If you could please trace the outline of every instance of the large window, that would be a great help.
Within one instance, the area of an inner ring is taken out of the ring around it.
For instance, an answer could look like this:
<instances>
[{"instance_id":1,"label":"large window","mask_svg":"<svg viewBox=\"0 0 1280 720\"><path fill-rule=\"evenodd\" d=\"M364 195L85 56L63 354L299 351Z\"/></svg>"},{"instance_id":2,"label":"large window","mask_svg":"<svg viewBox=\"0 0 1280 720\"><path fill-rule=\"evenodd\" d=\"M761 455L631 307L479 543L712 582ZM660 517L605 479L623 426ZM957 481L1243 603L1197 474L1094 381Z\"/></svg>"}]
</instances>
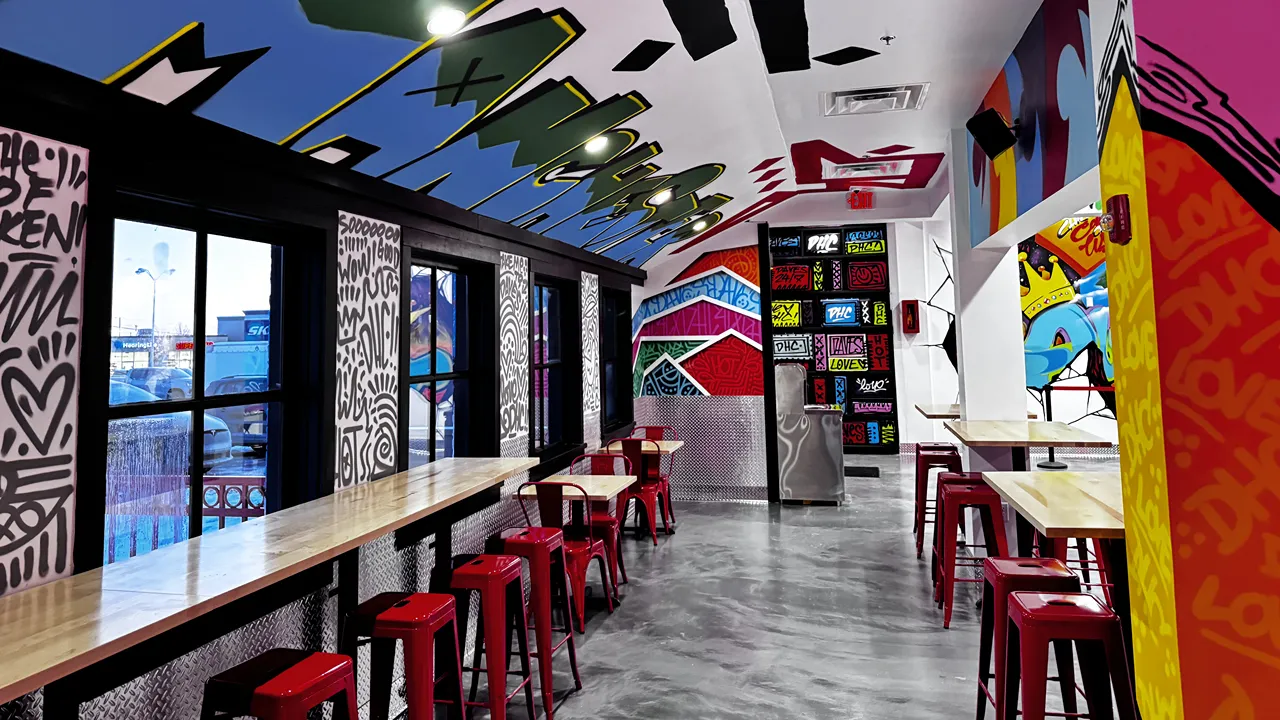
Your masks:
<instances>
[{"instance_id":1,"label":"large window","mask_svg":"<svg viewBox=\"0 0 1280 720\"><path fill-rule=\"evenodd\" d=\"M171 227L117 219L115 223L111 310L106 478L104 563L109 563L259 516L267 512L269 484L277 482L268 459L279 452L279 427L284 405L280 363L281 247L264 238L250 239L213 234L200 227Z\"/></svg>"},{"instance_id":2,"label":"large window","mask_svg":"<svg viewBox=\"0 0 1280 720\"><path fill-rule=\"evenodd\" d=\"M562 341L562 319L563 315L562 292L559 288L537 283L534 287L532 306L532 362L531 445L535 455L561 443L565 439L564 406L563 398L565 377Z\"/></svg>"},{"instance_id":3,"label":"large window","mask_svg":"<svg viewBox=\"0 0 1280 720\"><path fill-rule=\"evenodd\" d=\"M466 411L470 406L471 364L469 355L468 276L456 269L414 262L410 271L409 326L409 367L408 422L409 466L414 467L445 457L469 455Z\"/></svg>"},{"instance_id":4,"label":"large window","mask_svg":"<svg viewBox=\"0 0 1280 720\"><path fill-rule=\"evenodd\" d=\"M633 413L630 361L630 303L627 294L607 290L602 292L600 327L602 406L601 428L605 433L631 422Z\"/></svg>"}]
</instances>

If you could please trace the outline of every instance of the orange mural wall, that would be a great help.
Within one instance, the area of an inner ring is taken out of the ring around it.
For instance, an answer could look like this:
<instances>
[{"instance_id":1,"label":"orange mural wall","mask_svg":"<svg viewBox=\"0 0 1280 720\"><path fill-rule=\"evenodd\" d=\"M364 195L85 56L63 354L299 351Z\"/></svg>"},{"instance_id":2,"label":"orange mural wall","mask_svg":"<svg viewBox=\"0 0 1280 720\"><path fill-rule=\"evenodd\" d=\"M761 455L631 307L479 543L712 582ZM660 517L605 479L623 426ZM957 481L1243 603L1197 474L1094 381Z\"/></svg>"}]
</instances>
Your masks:
<instances>
[{"instance_id":1,"label":"orange mural wall","mask_svg":"<svg viewBox=\"0 0 1280 720\"><path fill-rule=\"evenodd\" d=\"M1192 148L1178 140L1150 131L1144 133L1154 282L1164 415L1170 515L1173 535L1180 655L1203 670L1182 674L1184 710L1187 718L1264 718L1280 670L1280 466L1280 231L1264 220L1222 175Z\"/></svg>"}]
</instances>

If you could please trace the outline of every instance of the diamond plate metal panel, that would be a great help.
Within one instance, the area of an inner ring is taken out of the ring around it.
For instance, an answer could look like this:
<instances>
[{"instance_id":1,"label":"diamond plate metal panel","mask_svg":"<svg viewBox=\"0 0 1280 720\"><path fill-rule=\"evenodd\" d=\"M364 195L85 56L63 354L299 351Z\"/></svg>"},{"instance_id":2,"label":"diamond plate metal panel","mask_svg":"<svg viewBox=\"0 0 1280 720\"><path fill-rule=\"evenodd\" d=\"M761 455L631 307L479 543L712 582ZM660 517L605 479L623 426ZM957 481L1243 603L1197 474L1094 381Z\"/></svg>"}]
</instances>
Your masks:
<instances>
[{"instance_id":1,"label":"diamond plate metal panel","mask_svg":"<svg viewBox=\"0 0 1280 720\"><path fill-rule=\"evenodd\" d=\"M207 644L108 693L83 704L79 716L85 720L144 720L187 720L198 717L205 679L273 647L290 647L333 651L336 647L336 598L329 598L329 590L321 590L309 595Z\"/></svg>"},{"instance_id":2,"label":"diamond plate metal panel","mask_svg":"<svg viewBox=\"0 0 1280 720\"><path fill-rule=\"evenodd\" d=\"M762 500L767 498L764 400L763 396L732 396L694 397L659 396L635 398L636 424L672 426L685 444L671 459L670 480L674 501Z\"/></svg>"},{"instance_id":3,"label":"diamond plate metal panel","mask_svg":"<svg viewBox=\"0 0 1280 720\"><path fill-rule=\"evenodd\" d=\"M0 704L0 720L42 720L43 690L39 690L7 703Z\"/></svg>"}]
</instances>

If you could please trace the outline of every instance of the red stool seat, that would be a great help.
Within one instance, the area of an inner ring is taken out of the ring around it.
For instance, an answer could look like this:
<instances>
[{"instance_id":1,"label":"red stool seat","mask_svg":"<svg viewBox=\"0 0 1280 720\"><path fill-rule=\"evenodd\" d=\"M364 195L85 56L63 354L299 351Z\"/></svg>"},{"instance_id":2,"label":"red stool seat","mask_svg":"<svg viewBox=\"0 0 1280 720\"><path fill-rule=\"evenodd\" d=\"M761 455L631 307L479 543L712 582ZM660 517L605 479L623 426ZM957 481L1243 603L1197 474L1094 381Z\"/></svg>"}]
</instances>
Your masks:
<instances>
[{"instance_id":1,"label":"red stool seat","mask_svg":"<svg viewBox=\"0 0 1280 720\"><path fill-rule=\"evenodd\" d=\"M334 717L340 720L358 720L353 664L350 658L344 655L281 648L268 651L210 678L206 683L201 712L202 720L248 716L266 720L306 720L309 711L330 700L334 700Z\"/></svg>"},{"instance_id":2,"label":"red stool seat","mask_svg":"<svg viewBox=\"0 0 1280 720\"><path fill-rule=\"evenodd\" d=\"M939 571L935 599L944 604L944 628L949 627L954 601L954 587L957 582L982 582L981 579L957 578L957 534L960 528L961 509L971 508L977 511L981 520L989 557L1008 557L1008 546L1003 522L996 522L997 517L1002 519L1001 497L984 482L971 482L939 476L939 505L942 516L937 525L938 544L935 548L935 564Z\"/></svg>"},{"instance_id":3,"label":"red stool seat","mask_svg":"<svg viewBox=\"0 0 1280 720\"><path fill-rule=\"evenodd\" d=\"M436 593L393 593L381 593L360 604L348 617L349 646L353 647L360 637L371 637L370 720L386 720L389 716L394 666L395 641L403 641L408 720L432 720L436 702L436 661L444 663L445 676L450 678L445 699L438 701L460 709L463 701L461 655L457 632L455 599L452 595ZM436 636L442 634L443 641L437 654Z\"/></svg>"},{"instance_id":4,"label":"red stool seat","mask_svg":"<svg viewBox=\"0 0 1280 720\"><path fill-rule=\"evenodd\" d=\"M957 447L948 443L920 443L917 450L916 461L916 477L915 510L912 529L916 539L917 558L921 557L923 550L925 527L929 522L928 477L930 469L941 468L946 472L959 473L963 471L962 462ZM935 499L933 517L936 524L938 514Z\"/></svg>"},{"instance_id":5,"label":"red stool seat","mask_svg":"<svg viewBox=\"0 0 1280 720\"><path fill-rule=\"evenodd\" d=\"M519 579L521 575L521 567L519 558L514 556L484 554L466 562L454 570L452 576L452 588L480 591L492 586L504 586L513 580Z\"/></svg>"},{"instance_id":6,"label":"red stool seat","mask_svg":"<svg viewBox=\"0 0 1280 720\"><path fill-rule=\"evenodd\" d=\"M575 691L582 687L576 655L576 646L572 626L572 616L563 533L559 528L534 526L504 530L498 537L503 553L522 557L529 563L530 599L536 650L530 655L537 658L541 689L548 720L552 718L554 704L553 683L553 656L559 649L567 643L570 664L575 683ZM556 608L561 611L564 624L562 628L553 627L553 612ZM553 643L552 631L565 632L565 637L558 643Z\"/></svg>"},{"instance_id":7,"label":"red stool seat","mask_svg":"<svg viewBox=\"0 0 1280 720\"><path fill-rule=\"evenodd\" d=\"M1007 639L1004 686L1005 717L1012 718L1018 707L1019 690L1021 685L1023 720L1043 720L1045 716L1048 648L1054 641L1075 641L1078 652L1085 694L1092 718L1110 718L1113 687L1120 720L1136 720L1137 712L1128 672L1128 664L1119 617L1090 594L1074 593L1012 592L1008 598Z\"/></svg>"},{"instance_id":8,"label":"red stool seat","mask_svg":"<svg viewBox=\"0 0 1280 720\"><path fill-rule=\"evenodd\" d=\"M1006 622L1009 593L1023 591L1052 592L1079 592L1080 584L1076 574L1062 562L1051 558L986 558L983 564L984 586L980 632L977 710L977 720L983 720L988 701L994 706L997 720L1005 720L1006 716L1003 705L999 699L1004 697L1004 677ZM1064 709L1068 712L1076 713L1074 670L1070 647L1059 647L1058 657L1059 679L1063 694ZM993 651L995 658L995 673L990 668ZM988 679L994 679L993 688L988 687Z\"/></svg>"},{"instance_id":9,"label":"red stool seat","mask_svg":"<svg viewBox=\"0 0 1280 720\"><path fill-rule=\"evenodd\" d=\"M483 554L460 562L453 571L451 584L456 596L460 627L467 627L466 610L469 606L469 591L480 593L479 614L473 666L465 669L473 674L467 705L488 707L491 720L505 720L507 703L523 689L530 717L534 717L534 700L520 559L516 556ZM507 692L510 638L513 633L516 637L520 662L519 683L513 691ZM488 703L476 703L482 653L484 657L489 691Z\"/></svg>"}]
</instances>

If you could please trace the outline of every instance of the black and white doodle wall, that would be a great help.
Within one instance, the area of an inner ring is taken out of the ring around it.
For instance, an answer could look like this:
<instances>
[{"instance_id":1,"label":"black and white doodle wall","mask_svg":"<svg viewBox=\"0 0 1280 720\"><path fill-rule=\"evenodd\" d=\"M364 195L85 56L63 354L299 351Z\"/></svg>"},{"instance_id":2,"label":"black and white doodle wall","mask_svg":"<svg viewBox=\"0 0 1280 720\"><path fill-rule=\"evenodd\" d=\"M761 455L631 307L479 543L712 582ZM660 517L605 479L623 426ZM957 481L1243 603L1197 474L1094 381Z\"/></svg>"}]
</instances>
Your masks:
<instances>
[{"instance_id":1,"label":"black and white doodle wall","mask_svg":"<svg viewBox=\"0 0 1280 720\"><path fill-rule=\"evenodd\" d=\"M336 487L347 487L384 476L396 469L398 434L398 388L400 331L401 227L361 216L340 212L337 254L338 272L337 342Z\"/></svg>"},{"instance_id":2,"label":"black and white doodle wall","mask_svg":"<svg viewBox=\"0 0 1280 720\"><path fill-rule=\"evenodd\" d=\"M0 595L72 574L72 561L82 289L81 279L87 210L88 150L0 127L0 396L0 582Z\"/></svg>"},{"instance_id":3,"label":"black and white doodle wall","mask_svg":"<svg viewBox=\"0 0 1280 720\"><path fill-rule=\"evenodd\" d=\"M596 449L600 443L601 394L600 357L599 277L593 274L582 271L580 289L581 323L581 345L583 356L583 380L582 389L584 420L584 439L588 449Z\"/></svg>"}]
</instances>

